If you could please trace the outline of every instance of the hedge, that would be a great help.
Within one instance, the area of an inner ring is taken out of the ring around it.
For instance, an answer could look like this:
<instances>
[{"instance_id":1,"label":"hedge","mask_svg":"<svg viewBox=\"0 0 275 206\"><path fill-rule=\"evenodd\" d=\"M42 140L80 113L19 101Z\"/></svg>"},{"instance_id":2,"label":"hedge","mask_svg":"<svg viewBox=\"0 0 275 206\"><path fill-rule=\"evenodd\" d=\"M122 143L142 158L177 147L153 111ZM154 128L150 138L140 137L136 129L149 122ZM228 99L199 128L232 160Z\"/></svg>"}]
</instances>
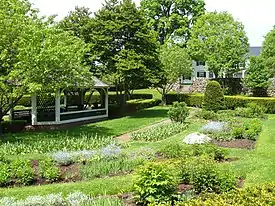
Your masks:
<instances>
[{"instance_id":1,"label":"hedge","mask_svg":"<svg viewBox=\"0 0 275 206\"><path fill-rule=\"evenodd\" d=\"M120 108L118 104L109 105L109 117L118 117L131 113L138 111L143 109L152 107L157 106L161 103L161 100L157 99L147 99L145 100L139 99L135 100L133 100L127 101L126 105L122 108Z\"/></svg>"},{"instance_id":2,"label":"hedge","mask_svg":"<svg viewBox=\"0 0 275 206\"><path fill-rule=\"evenodd\" d=\"M275 114L275 98L261 97L254 97L234 96L225 96L225 109L235 109L238 107L244 107L249 103L255 103L265 108L266 112L267 113L271 114ZM180 101L185 101L187 105L193 107L202 107L203 101L204 96L201 94L190 94L192 95L185 94L181 94L171 93L166 96L167 102L167 104L171 104L176 101L182 102Z\"/></svg>"},{"instance_id":3,"label":"hedge","mask_svg":"<svg viewBox=\"0 0 275 206\"><path fill-rule=\"evenodd\" d=\"M31 99L30 95L27 95L22 97L17 104L18 105L26 107L31 107ZM140 93L142 94L132 94L130 97L130 99L153 99L153 95L151 94L144 94ZM117 104L118 102L118 98L116 94L109 94L109 104ZM44 98L43 101L46 101L48 105L54 105L55 103L54 95L50 95L50 97L48 98ZM100 100L100 95L96 94L94 95L93 95L90 101L91 102L99 102ZM86 94L85 99L87 102L89 98L89 94L87 94ZM63 102L63 96L61 96L61 102ZM70 101L68 98L67 100L68 104Z\"/></svg>"}]
</instances>

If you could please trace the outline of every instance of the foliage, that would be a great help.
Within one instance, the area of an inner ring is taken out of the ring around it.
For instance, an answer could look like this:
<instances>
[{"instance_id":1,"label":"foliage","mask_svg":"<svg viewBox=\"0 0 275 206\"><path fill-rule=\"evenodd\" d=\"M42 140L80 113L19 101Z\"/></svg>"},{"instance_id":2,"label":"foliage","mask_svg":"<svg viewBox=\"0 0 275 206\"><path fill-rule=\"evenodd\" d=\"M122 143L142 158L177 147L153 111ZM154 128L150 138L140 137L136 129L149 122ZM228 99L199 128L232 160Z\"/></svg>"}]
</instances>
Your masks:
<instances>
[{"instance_id":1,"label":"foliage","mask_svg":"<svg viewBox=\"0 0 275 206\"><path fill-rule=\"evenodd\" d=\"M227 150L226 150L215 145L209 144L202 144L188 145L176 142L172 142L164 146L159 150L164 156L164 157L171 158L183 158L194 157L194 156L198 157L203 156L207 156L211 159L215 160L216 161L221 161L225 160L228 154L227 155Z\"/></svg>"},{"instance_id":2,"label":"foliage","mask_svg":"<svg viewBox=\"0 0 275 206\"><path fill-rule=\"evenodd\" d=\"M118 93L124 91L124 95L128 95L129 91L133 89L142 82L155 82L159 73L159 62L157 48L158 50L158 45L155 36L149 27L144 17L141 12L132 1L128 0L121 1L113 0L107 0L103 6L95 15L95 17L91 24L91 44L92 59L93 63L101 73L107 81L115 85ZM119 101L122 105L126 100L125 98Z\"/></svg>"},{"instance_id":3,"label":"foliage","mask_svg":"<svg viewBox=\"0 0 275 206\"><path fill-rule=\"evenodd\" d=\"M51 205L78 206L82 205L89 206L106 206L104 205L113 206L121 206L123 205L122 201L117 198L113 197L98 197L94 198L81 192L73 192L68 195L69 196L63 197L62 194L63 193L51 194L44 196L29 196L28 198L21 200L17 200L13 198L4 197L0 199L0 202L2 206L19 206L23 205L36 206L34 205L47 206Z\"/></svg>"},{"instance_id":4,"label":"foliage","mask_svg":"<svg viewBox=\"0 0 275 206\"><path fill-rule=\"evenodd\" d=\"M46 178L45 179L51 182L54 182L58 180L60 176L60 171L59 169L54 163L51 159L45 159L47 160L40 161L39 164L39 172L42 178Z\"/></svg>"},{"instance_id":5,"label":"foliage","mask_svg":"<svg viewBox=\"0 0 275 206\"><path fill-rule=\"evenodd\" d=\"M275 29L274 27L271 31L266 34L262 49L261 56L264 62L265 66L265 67L268 71L271 77L274 77L275 73L275 69L274 65L275 61L274 54L275 56L275 45L274 41L275 37Z\"/></svg>"},{"instance_id":6,"label":"foliage","mask_svg":"<svg viewBox=\"0 0 275 206\"><path fill-rule=\"evenodd\" d=\"M160 79L159 83L157 85L157 89L161 94L163 103L166 104L165 97L166 99L166 94L171 91L174 86L178 83L178 80L181 76L190 77L192 72L192 60L187 52L187 50L176 45L171 46L169 45L165 45L161 47L160 58L162 71L159 73Z\"/></svg>"},{"instance_id":7,"label":"foliage","mask_svg":"<svg viewBox=\"0 0 275 206\"><path fill-rule=\"evenodd\" d=\"M242 206L259 205L273 205L275 200L275 187L274 183L266 183L266 184L254 186L247 187L243 189L239 189L235 191L231 191L231 192L218 195L219 194L208 194L200 197L200 196L190 201L182 203L177 204L177 206L195 206L212 205L235 206L244 205Z\"/></svg>"},{"instance_id":8,"label":"foliage","mask_svg":"<svg viewBox=\"0 0 275 206\"><path fill-rule=\"evenodd\" d=\"M212 121L210 122L209 122L200 129L200 131L201 131L205 133L210 133L221 132L225 130L226 130L227 126L226 128L226 123L222 122L216 122Z\"/></svg>"},{"instance_id":9,"label":"foliage","mask_svg":"<svg viewBox=\"0 0 275 206\"><path fill-rule=\"evenodd\" d=\"M205 10L205 5L204 1L200 0L196 1L191 1L187 0L183 1L167 0L169 1L147 0L141 0L141 8L145 14L145 15L153 29L157 32L159 43L163 44L169 40L173 40L178 43L180 43L185 47L190 35L190 29L199 17L204 14Z\"/></svg>"},{"instance_id":10,"label":"foliage","mask_svg":"<svg viewBox=\"0 0 275 206\"><path fill-rule=\"evenodd\" d=\"M39 141L26 142L23 140L16 142L8 142L1 144L0 149L0 154L12 155L27 154L41 154L50 152L61 151L75 151L89 149L93 149L101 147L109 144L116 141L111 137L101 137L97 135L92 135L90 136L82 134L79 138L76 137L62 136L62 138L51 138L51 135L40 134L43 136L43 139L39 139Z\"/></svg>"},{"instance_id":11,"label":"foliage","mask_svg":"<svg viewBox=\"0 0 275 206\"><path fill-rule=\"evenodd\" d=\"M172 199L172 195L174 194L176 189L177 181L176 177L171 170L171 168L168 168L166 164L162 163L149 163L138 171L134 184L135 197L138 203L146 205L152 203L159 203L163 201L169 201Z\"/></svg>"},{"instance_id":12,"label":"foliage","mask_svg":"<svg viewBox=\"0 0 275 206\"><path fill-rule=\"evenodd\" d=\"M16 182L20 184L27 185L31 183L34 179L34 171L32 167L31 162L28 160L24 160L16 159L12 161L11 164L12 177L16 179Z\"/></svg>"},{"instance_id":13,"label":"foliage","mask_svg":"<svg viewBox=\"0 0 275 206\"><path fill-rule=\"evenodd\" d=\"M182 163L181 175L182 179L185 183L192 184L196 192L209 192L220 193L229 191L235 189L237 181L233 174L229 171L221 170L212 160L204 158L193 158Z\"/></svg>"},{"instance_id":14,"label":"foliage","mask_svg":"<svg viewBox=\"0 0 275 206\"><path fill-rule=\"evenodd\" d=\"M217 120L217 115L214 111L210 111L203 109L201 110L200 111L196 113L196 117L207 120Z\"/></svg>"},{"instance_id":15,"label":"foliage","mask_svg":"<svg viewBox=\"0 0 275 206\"><path fill-rule=\"evenodd\" d=\"M218 12L209 12L199 18L195 24L191 29L191 37L188 43L188 46L192 59L199 61L206 61L208 68L208 70L214 73L216 78L224 71L228 77L232 74L241 70L241 66L245 63L247 56L249 46L248 39L244 30L244 27L242 23L235 20L232 15L226 12L216 13Z\"/></svg>"},{"instance_id":16,"label":"foliage","mask_svg":"<svg viewBox=\"0 0 275 206\"><path fill-rule=\"evenodd\" d=\"M174 102L172 106L169 110L168 113L168 117L172 120L170 121L175 122L184 123L185 119L188 117L189 111L187 107L186 103L182 102Z\"/></svg>"},{"instance_id":17,"label":"foliage","mask_svg":"<svg viewBox=\"0 0 275 206\"><path fill-rule=\"evenodd\" d=\"M220 110L224 108L224 96L223 92L219 83L215 81L211 81L207 84L204 99L204 109L211 111L218 112L216 111Z\"/></svg>"},{"instance_id":18,"label":"foliage","mask_svg":"<svg viewBox=\"0 0 275 206\"><path fill-rule=\"evenodd\" d=\"M270 73L266 66L265 67L263 58L259 57L250 57L250 63L248 68L246 71L246 73L244 81L245 86L252 90L254 96L267 96L266 91L266 90L268 87L270 82L269 81Z\"/></svg>"},{"instance_id":19,"label":"foliage","mask_svg":"<svg viewBox=\"0 0 275 206\"><path fill-rule=\"evenodd\" d=\"M265 116L265 111L264 107L261 106L255 103L248 103L245 108L237 108L235 111L236 116L244 117L249 118L264 118Z\"/></svg>"},{"instance_id":20,"label":"foliage","mask_svg":"<svg viewBox=\"0 0 275 206\"><path fill-rule=\"evenodd\" d=\"M141 141L158 141L163 140L172 136L176 134L181 132L187 128L187 125L186 125L179 123L169 123L165 124L162 124L148 128L148 129L141 130L136 132L134 132L131 134L131 138L134 140Z\"/></svg>"},{"instance_id":21,"label":"foliage","mask_svg":"<svg viewBox=\"0 0 275 206\"><path fill-rule=\"evenodd\" d=\"M10 165L7 163L1 162L0 167L0 186L6 186L11 180L11 174L12 174L10 170Z\"/></svg>"}]
</instances>

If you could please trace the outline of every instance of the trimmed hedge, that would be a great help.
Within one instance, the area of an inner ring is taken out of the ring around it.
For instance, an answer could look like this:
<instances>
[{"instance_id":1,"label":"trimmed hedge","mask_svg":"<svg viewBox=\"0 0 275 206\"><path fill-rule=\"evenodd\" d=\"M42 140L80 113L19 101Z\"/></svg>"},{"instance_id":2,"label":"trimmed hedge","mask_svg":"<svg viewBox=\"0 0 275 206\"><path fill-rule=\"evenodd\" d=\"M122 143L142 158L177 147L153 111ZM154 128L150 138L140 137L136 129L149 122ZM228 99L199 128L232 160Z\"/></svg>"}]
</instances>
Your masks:
<instances>
[{"instance_id":1,"label":"trimmed hedge","mask_svg":"<svg viewBox=\"0 0 275 206\"><path fill-rule=\"evenodd\" d=\"M20 105L26 107L31 107L31 99L30 95L24 95L22 99L21 98L17 104L18 105ZM151 94L132 94L130 97L130 99L153 99L153 95ZM118 102L118 97L115 95L117 94L109 94L109 104L117 104ZM54 105L55 103L54 95L52 95L52 98L45 98L44 101L48 101L47 104L50 105ZM100 95L96 94L94 95L93 95L90 101L91 102L100 102ZM89 94L86 94L85 97L85 101L88 101L89 97ZM63 102L63 96L61 96L61 102ZM68 104L70 101L71 100L67 100Z\"/></svg>"},{"instance_id":2,"label":"trimmed hedge","mask_svg":"<svg viewBox=\"0 0 275 206\"><path fill-rule=\"evenodd\" d=\"M127 101L126 106L125 104L124 108L120 108L119 105L115 104L113 105L109 105L109 117L117 117L121 116L138 111L143 109L152 107L157 106L161 103L161 100L157 99L147 99L145 100L139 99L135 100L133 100Z\"/></svg>"},{"instance_id":3,"label":"trimmed hedge","mask_svg":"<svg viewBox=\"0 0 275 206\"><path fill-rule=\"evenodd\" d=\"M257 97L253 97L233 96L225 96L225 109L235 109L239 107L244 107L249 103L255 103L265 108L265 112L271 114L275 114L275 98ZM187 105L193 107L202 107L203 103L204 96L201 94L190 94L192 95L185 94L181 94L171 93L166 96L167 100L167 104L171 104L176 101L181 101L186 102Z\"/></svg>"}]
</instances>

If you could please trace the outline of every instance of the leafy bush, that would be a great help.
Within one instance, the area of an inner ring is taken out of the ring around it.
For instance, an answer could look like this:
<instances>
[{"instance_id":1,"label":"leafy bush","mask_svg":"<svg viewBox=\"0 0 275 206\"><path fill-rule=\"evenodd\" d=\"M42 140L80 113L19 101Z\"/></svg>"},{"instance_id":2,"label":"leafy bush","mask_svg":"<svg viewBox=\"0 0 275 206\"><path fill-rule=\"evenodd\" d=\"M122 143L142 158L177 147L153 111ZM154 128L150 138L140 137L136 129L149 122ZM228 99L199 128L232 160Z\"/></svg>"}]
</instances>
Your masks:
<instances>
[{"instance_id":1,"label":"leafy bush","mask_svg":"<svg viewBox=\"0 0 275 206\"><path fill-rule=\"evenodd\" d=\"M256 97L236 96L225 96L225 98L224 105L225 105L224 109L233 110L239 107L245 107L249 103L255 103L260 106L264 108L265 108L265 112L269 114L275 114L275 98L267 97ZM203 103L204 95L200 94L189 94L191 95L186 94L182 94L170 93L172 94L167 94L167 104L171 104L176 101L183 102L184 102L189 106L194 107L198 107L202 108L203 107Z\"/></svg>"},{"instance_id":2,"label":"leafy bush","mask_svg":"<svg viewBox=\"0 0 275 206\"><path fill-rule=\"evenodd\" d=\"M162 124L146 129L135 132L131 134L131 138L134 140L145 141L157 141L165 139L170 137L176 134L181 132L186 129L187 125L186 125L179 123L168 123L166 124Z\"/></svg>"},{"instance_id":3,"label":"leafy bush","mask_svg":"<svg viewBox=\"0 0 275 206\"><path fill-rule=\"evenodd\" d=\"M200 110L197 114L196 112L196 117L207 120L217 120L217 114L213 111L208 111L204 109Z\"/></svg>"},{"instance_id":4,"label":"leafy bush","mask_svg":"<svg viewBox=\"0 0 275 206\"><path fill-rule=\"evenodd\" d=\"M217 81L211 81L207 84L206 88L203 107L207 110L213 111L216 112L219 110L225 109L224 108L224 95L222 89L220 85Z\"/></svg>"},{"instance_id":5,"label":"leafy bush","mask_svg":"<svg viewBox=\"0 0 275 206\"><path fill-rule=\"evenodd\" d=\"M209 194L199 197L196 198L187 202L179 203L175 205L177 206L197 206L212 205L235 206L240 206L238 205L247 206L257 206L264 205L266 206L271 205L269 206L274 205L275 199L275 184L273 183L266 183L268 184L254 186L250 187L247 187L243 189L233 190L230 192L222 194Z\"/></svg>"},{"instance_id":6,"label":"leafy bush","mask_svg":"<svg viewBox=\"0 0 275 206\"><path fill-rule=\"evenodd\" d=\"M2 162L0 162L0 186L4 186L8 184L10 182L11 178L11 173L9 164Z\"/></svg>"},{"instance_id":7,"label":"leafy bush","mask_svg":"<svg viewBox=\"0 0 275 206\"><path fill-rule=\"evenodd\" d=\"M189 113L186 103L182 102L178 103L180 102L174 102L172 106L169 110L168 113L168 117L174 122L178 122L183 123L187 117Z\"/></svg>"},{"instance_id":8,"label":"leafy bush","mask_svg":"<svg viewBox=\"0 0 275 206\"><path fill-rule=\"evenodd\" d=\"M145 205L152 203L158 203L167 201L171 201L173 197L172 197L176 190L177 183L178 183L177 179L171 170L171 168L168 168L166 164L162 163L150 163L140 169L137 174L137 178L135 179L134 184L135 197L138 203Z\"/></svg>"},{"instance_id":9,"label":"leafy bush","mask_svg":"<svg viewBox=\"0 0 275 206\"><path fill-rule=\"evenodd\" d=\"M239 116L249 118L256 118L256 117L260 118L264 118L265 116L264 112L264 108L263 107L258 105L255 103L248 103L246 108L237 108L235 111L236 116Z\"/></svg>"},{"instance_id":10,"label":"leafy bush","mask_svg":"<svg viewBox=\"0 0 275 206\"><path fill-rule=\"evenodd\" d=\"M13 177L14 178L15 178L17 183L21 184L26 185L30 184L34 179L34 171L32 167L31 162L28 160L24 160L16 159L11 162L11 169Z\"/></svg>"},{"instance_id":11,"label":"leafy bush","mask_svg":"<svg viewBox=\"0 0 275 206\"><path fill-rule=\"evenodd\" d=\"M51 159L45 159L47 160L40 161L39 164L39 172L42 178L46 178L45 179L51 182L57 181L59 179L60 175L61 174L59 169L54 163Z\"/></svg>"},{"instance_id":12,"label":"leafy bush","mask_svg":"<svg viewBox=\"0 0 275 206\"><path fill-rule=\"evenodd\" d=\"M237 182L235 176L229 171L224 171L218 168L217 164L214 163L213 160L206 158L193 158L188 160L183 163L181 173L182 181L193 186L195 190L200 193L203 192L209 192L220 193L229 191L235 189Z\"/></svg>"},{"instance_id":13,"label":"leafy bush","mask_svg":"<svg viewBox=\"0 0 275 206\"><path fill-rule=\"evenodd\" d=\"M244 134L244 138L252 140L256 140L257 139L259 135L262 130L262 122L258 119L251 119L253 120L246 121L244 125L245 129Z\"/></svg>"},{"instance_id":14,"label":"leafy bush","mask_svg":"<svg viewBox=\"0 0 275 206\"><path fill-rule=\"evenodd\" d=\"M160 153L164 155L165 157L170 158L178 158L187 157L191 155L190 147L181 143L175 142L170 142L160 149Z\"/></svg>"}]
</instances>

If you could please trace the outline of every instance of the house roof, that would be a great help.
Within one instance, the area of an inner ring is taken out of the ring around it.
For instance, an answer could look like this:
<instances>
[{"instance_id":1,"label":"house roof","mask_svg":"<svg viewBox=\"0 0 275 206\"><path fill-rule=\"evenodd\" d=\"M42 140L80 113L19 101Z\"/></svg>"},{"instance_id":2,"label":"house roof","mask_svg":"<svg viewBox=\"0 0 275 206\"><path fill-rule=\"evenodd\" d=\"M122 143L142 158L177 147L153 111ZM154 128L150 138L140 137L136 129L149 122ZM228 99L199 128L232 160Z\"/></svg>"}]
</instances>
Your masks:
<instances>
[{"instance_id":1,"label":"house roof","mask_svg":"<svg viewBox=\"0 0 275 206\"><path fill-rule=\"evenodd\" d=\"M249 51L250 56L259 56L261 52L262 48L263 47L251 47L250 46Z\"/></svg>"},{"instance_id":2,"label":"house roof","mask_svg":"<svg viewBox=\"0 0 275 206\"><path fill-rule=\"evenodd\" d=\"M97 88L106 88L110 87L110 86L102 81L96 77L93 77L94 83L94 87Z\"/></svg>"}]
</instances>

